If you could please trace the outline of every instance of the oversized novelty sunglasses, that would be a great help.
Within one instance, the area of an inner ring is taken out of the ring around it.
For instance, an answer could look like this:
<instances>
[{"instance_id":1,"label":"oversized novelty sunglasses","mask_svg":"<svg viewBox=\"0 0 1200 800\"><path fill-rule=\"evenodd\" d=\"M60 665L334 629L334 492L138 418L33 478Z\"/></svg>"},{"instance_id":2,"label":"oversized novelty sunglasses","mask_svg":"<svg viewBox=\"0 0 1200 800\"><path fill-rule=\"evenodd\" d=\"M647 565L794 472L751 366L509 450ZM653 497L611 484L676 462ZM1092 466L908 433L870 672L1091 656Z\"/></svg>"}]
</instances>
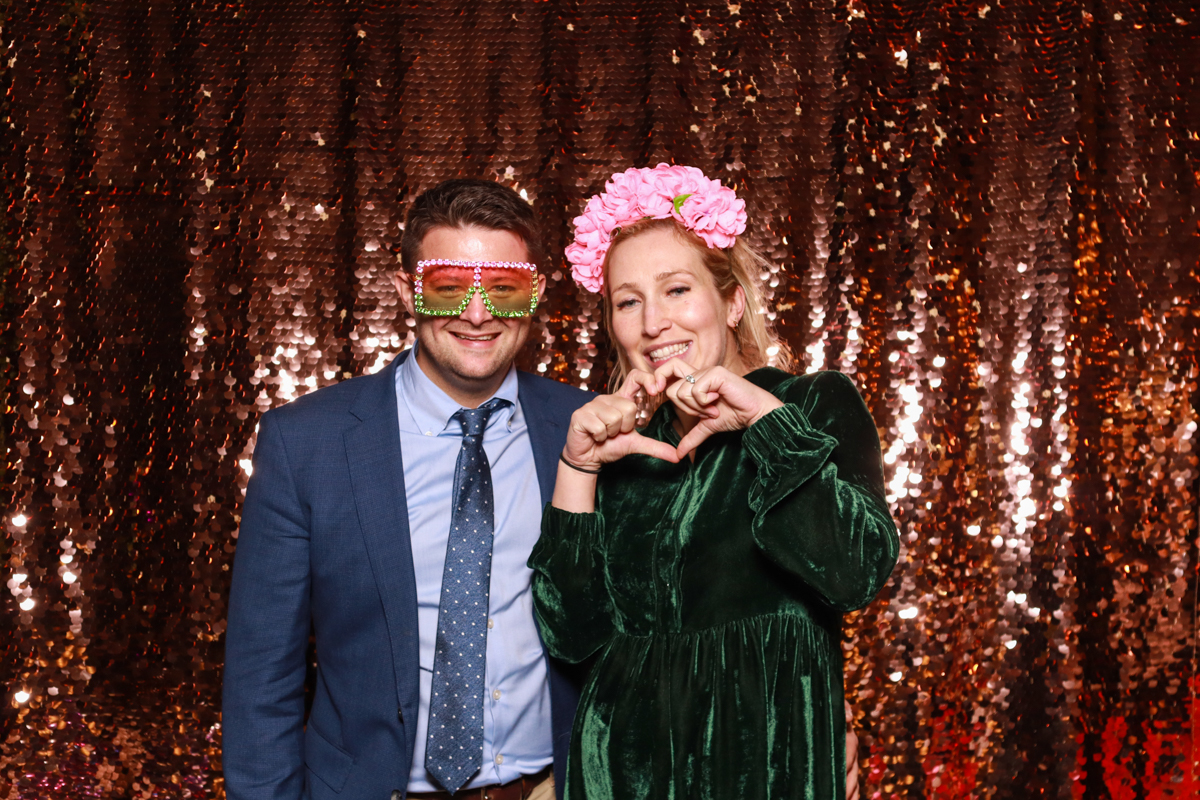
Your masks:
<instances>
[{"instance_id":1,"label":"oversized novelty sunglasses","mask_svg":"<svg viewBox=\"0 0 1200 800\"><path fill-rule=\"evenodd\" d=\"M434 316L458 316L465 311L473 295L478 292L490 314L496 317L509 318L530 316L538 305L536 265L524 262L490 261L463 261L443 259L418 261L414 286L414 302L417 313Z\"/></svg>"}]
</instances>

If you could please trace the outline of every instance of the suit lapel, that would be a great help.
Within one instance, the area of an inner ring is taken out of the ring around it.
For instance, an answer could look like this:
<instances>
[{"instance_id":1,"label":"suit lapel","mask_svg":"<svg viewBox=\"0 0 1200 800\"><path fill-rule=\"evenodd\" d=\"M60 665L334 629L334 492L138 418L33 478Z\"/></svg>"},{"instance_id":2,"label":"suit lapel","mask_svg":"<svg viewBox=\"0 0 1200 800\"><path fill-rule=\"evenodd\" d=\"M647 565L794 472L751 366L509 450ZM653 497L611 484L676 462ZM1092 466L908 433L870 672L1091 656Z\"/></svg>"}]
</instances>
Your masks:
<instances>
[{"instance_id":1,"label":"suit lapel","mask_svg":"<svg viewBox=\"0 0 1200 800\"><path fill-rule=\"evenodd\" d=\"M530 374L518 370L518 397L526 420L538 478L542 505L551 501L557 474L557 461L565 440L565 431L561 422L550 413L548 401L539 390L538 379Z\"/></svg>"},{"instance_id":2,"label":"suit lapel","mask_svg":"<svg viewBox=\"0 0 1200 800\"><path fill-rule=\"evenodd\" d=\"M406 352L395 359L370 382L364 382L364 388L349 410L360 422L346 430L344 437L348 465L358 516L375 580L379 590L390 638L398 692L405 710L416 718L418 653L417 602L399 434L395 388L395 368L406 356Z\"/></svg>"}]
</instances>

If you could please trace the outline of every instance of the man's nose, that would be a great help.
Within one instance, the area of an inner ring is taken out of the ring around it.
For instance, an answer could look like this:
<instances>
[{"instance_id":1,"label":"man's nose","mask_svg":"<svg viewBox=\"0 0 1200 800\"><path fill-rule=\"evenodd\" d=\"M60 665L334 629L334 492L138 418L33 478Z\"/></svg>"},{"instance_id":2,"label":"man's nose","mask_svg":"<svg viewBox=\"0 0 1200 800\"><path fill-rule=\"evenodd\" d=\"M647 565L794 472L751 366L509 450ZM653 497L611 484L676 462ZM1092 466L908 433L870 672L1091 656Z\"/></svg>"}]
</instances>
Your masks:
<instances>
[{"instance_id":1,"label":"man's nose","mask_svg":"<svg viewBox=\"0 0 1200 800\"><path fill-rule=\"evenodd\" d=\"M472 296L460 317L473 325L479 326L492 319L492 315L488 310L483 300L482 292L476 291Z\"/></svg>"}]
</instances>

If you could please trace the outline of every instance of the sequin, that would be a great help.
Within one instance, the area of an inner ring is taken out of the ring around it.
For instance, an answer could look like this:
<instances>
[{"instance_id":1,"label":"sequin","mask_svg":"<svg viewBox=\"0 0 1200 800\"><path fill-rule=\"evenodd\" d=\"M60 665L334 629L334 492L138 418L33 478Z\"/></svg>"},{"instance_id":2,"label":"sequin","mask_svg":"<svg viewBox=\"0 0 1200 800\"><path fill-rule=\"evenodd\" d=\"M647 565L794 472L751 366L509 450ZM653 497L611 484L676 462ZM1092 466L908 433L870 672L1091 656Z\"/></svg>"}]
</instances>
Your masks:
<instances>
[{"instance_id":1,"label":"sequin","mask_svg":"<svg viewBox=\"0 0 1200 800\"><path fill-rule=\"evenodd\" d=\"M1197 188L1196 12L1182 3L1043 7L1034 3L884 4L715 3L706 5L502 4L314 4L284 20L275 4L192 4L179 19L163 4L24 4L5 19L0 150L0 352L5 394L2 578L10 598L0 612L0 797L221 797L219 699L228 573L260 412L381 365L414 339L392 285L405 202L444 178L487 175L523 192L545 225L547 291L519 366L577 385L603 389L610 355L598 299L575 291L560 254L581 204L613 171L674 160L719 176L748 201L751 240L767 257L768 313L805 369L836 369L853 375L880 426L887 481L906 552L882 598L846 625L846 683L862 744L863 796L886 798L1004 794L1142 797L1195 794L1194 746L1197 465Z\"/></svg>"}]
</instances>

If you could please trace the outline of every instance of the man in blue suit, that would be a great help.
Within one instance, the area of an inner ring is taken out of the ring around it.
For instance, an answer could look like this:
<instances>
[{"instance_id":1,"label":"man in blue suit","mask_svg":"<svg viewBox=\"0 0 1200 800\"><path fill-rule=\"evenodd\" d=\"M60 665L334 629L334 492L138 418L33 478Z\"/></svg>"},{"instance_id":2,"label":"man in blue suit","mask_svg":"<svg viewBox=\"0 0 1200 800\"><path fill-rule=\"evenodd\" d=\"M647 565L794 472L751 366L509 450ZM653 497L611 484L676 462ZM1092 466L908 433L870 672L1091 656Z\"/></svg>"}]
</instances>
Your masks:
<instances>
[{"instance_id":1,"label":"man in blue suit","mask_svg":"<svg viewBox=\"0 0 1200 800\"><path fill-rule=\"evenodd\" d=\"M229 800L490 798L497 800L553 797L552 772L562 775L577 694L571 682L544 653L533 618L527 557L540 532L541 508L550 497L571 414L590 394L516 369L513 361L526 340L546 279L534 268L541 255L531 207L511 190L489 181L454 180L419 196L408 214L396 284L405 307L415 317L417 346L379 372L323 389L263 415L242 516L229 608L223 702L224 770ZM311 631L315 636L318 668L310 715L305 719L306 651Z\"/></svg>"}]
</instances>

